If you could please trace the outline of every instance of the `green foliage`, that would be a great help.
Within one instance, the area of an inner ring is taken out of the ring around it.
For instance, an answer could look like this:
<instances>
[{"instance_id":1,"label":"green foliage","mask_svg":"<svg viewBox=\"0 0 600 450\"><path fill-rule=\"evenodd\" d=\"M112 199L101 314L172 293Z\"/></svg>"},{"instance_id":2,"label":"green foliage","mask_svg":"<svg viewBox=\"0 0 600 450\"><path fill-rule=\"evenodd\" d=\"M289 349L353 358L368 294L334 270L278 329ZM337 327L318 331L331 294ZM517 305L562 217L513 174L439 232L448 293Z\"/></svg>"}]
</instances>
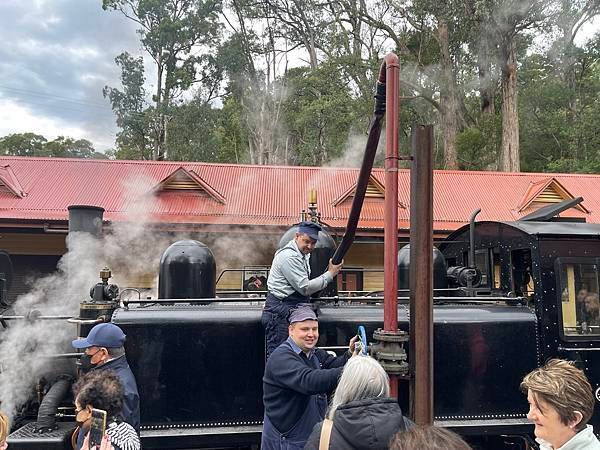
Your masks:
<instances>
[{"instance_id":1,"label":"green foliage","mask_svg":"<svg viewBox=\"0 0 600 450\"><path fill-rule=\"evenodd\" d=\"M579 78L576 85L576 92L571 92L558 61L543 55L531 55L525 60L522 70L522 82L519 110L521 121L520 139L522 148L522 168L527 171L576 172L598 172L599 164L600 139L597 132L600 114L600 66L593 55L593 47L588 49L579 49L575 52L574 67L578 72ZM569 107L571 100L574 106Z\"/></svg>"},{"instance_id":2,"label":"green foliage","mask_svg":"<svg viewBox=\"0 0 600 450\"><path fill-rule=\"evenodd\" d=\"M335 65L324 64L317 69L300 68L288 71L287 80L293 91L288 98L285 107L288 130L295 144L295 157L291 162L302 165L318 165L340 156L343 152L351 125L356 118L354 110L354 101L340 79L338 70Z\"/></svg>"},{"instance_id":3,"label":"green foliage","mask_svg":"<svg viewBox=\"0 0 600 450\"><path fill-rule=\"evenodd\" d=\"M0 138L0 154L4 155L21 156L42 156L43 150L47 140L45 137L34 133L28 132L30 133L20 133L12 134Z\"/></svg>"},{"instance_id":4,"label":"green foliage","mask_svg":"<svg viewBox=\"0 0 600 450\"><path fill-rule=\"evenodd\" d=\"M325 164L346 153L350 136L365 133L372 113L374 84L382 58L392 43L401 59L400 153L409 154L412 123L435 124L435 167L445 167L446 137L443 127L455 131L458 166L466 170L495 170L499 165L502 135L501 76L505 70L507 42L512 39L515 45L518 98L520 160L522 171L600 171L600 148L600 34L580 48L571 40L575 25L598 14L600 2L545 0L450 0L443 2L430 0L366 2L347 0L331 3L309 1L255 3L244 0L229 0L224 18L228 27L224 34L219 25L220 0L103 0L103 9L118 10L138 23L142 46L155 63L157 76L144 73L143 59L124 53L115 59L122 72L122 88L104 88L120 128L114 158L152 159L163 143L169 159L246 163ZM38 137L32 136L15 146L25 154L39 154L43 146ZM143 90L147 79L158 87L152 94Z\"/></svg>"},{"instance_id":5,"label":"green foliage","mask_svg":"<svg viewBox=\"0 0 600 450\"><path fill-rule=\"evenodd\" d=\"M226 100L220 112L218 125L215 131L219 144L219 160L223 162L244 163L248 163L248 156L245 141L245 132L242 119L242 108L235 96L229 96Z\"/></svg>"},{"instance_id":6,"label":"green foliage","mask_svg":"<svg viewBox=\"0 0 600 450\"><path fill-rule=\"evenodd\" d=\"M482 116L477 125L469 127L462 131L457 137L457 147L459 164L461 169L466 170L496 170L498 161L501 135L501 119L499 115Z\"/></svg>"},{"instance_id":7,"label":"green foliage","mask_svg":"<svg viewBox=\"0 0 600 450\"><path fill-rule=\"evenodd\" d=\"M0 138L0 154L16 156L60 157L69 158L106 159L107 155L95 151L92 143L85 139L75 139L68 137L60 136L50 142L43 136L29 132L13 134Z\"/></svg>"},{"instance_id":8,"label":"green foliage","mask_svg":"<svg viewBox=\"0 0 600 450\"><path fill-rule=\"evenodd\" d=\"M195 100L176 109L171 121L167 126L168 133L167 138L167 147L170 160L184 160L215 162L221 162L222 156L219 151L219 140L216 132L219 116L219 110L211 108L209 104Z\"/></svg>"},{"instance_id":9,"label":"green foliage","mask_svg":"<svg viewBox=\"0 0 600 450\"><path fill-rule=\"evenodd\" d=\"M121 76L122 90L105 86L103 93L104 97L109 99L112 108L116 116L116 122L120 130L117 134L117 144L118 148L115 154L116 159L152 159L152 149L150 140L153 115L154 110L145 103L147 94L144 88L145 80L143 58L135 58L125 52L115 58L115 62L121 69Z\"/></svg>"},{"instance_id":10,"label":"green foliage","mask_svg":"<svg viewBox=\"0 0 600 450\"><path fill-rule=\"evenodd\" d=\"M153 109L148 108L141 116L138 109L132 111L138 115L138 124L129 121L129 126L119 146L128 156L136 155L143 158L163 159L165 152L166 128L177 98L196 83L209 92L213 92L220 81L214 74L213 58L209 52L198 52L199 47L216 47L221 27L217 18L221 7L219 0L180 0L174 1L152 0L103 0L102 8L106 10L116 10L139 25L138 32L143 48L154 61L156 70L156 91L152 97ZM123 71L122 81L125 88L124 95L132 85L140 87L137 80L144 77L142 63L128 56L116 61ZM118 118L124 116L123 101L119 102L118 95L110 96L111 88L106 87L104 92L109 98ZM137 104L142 97L130 91L125 97L135 96ZM148 151L148 140L152 140L152 152ZM131 74L136 80L127 80Z\"/></svg>"}]
</instances>

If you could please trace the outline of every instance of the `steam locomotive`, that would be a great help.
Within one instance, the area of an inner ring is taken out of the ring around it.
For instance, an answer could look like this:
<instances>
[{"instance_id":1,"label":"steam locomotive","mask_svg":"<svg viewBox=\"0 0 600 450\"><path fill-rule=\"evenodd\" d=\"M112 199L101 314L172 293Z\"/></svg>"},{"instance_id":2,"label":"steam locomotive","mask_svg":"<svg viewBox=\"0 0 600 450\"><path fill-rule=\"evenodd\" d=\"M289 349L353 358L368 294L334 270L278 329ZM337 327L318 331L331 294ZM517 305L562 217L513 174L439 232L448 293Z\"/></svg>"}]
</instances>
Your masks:
<instances>
[{"instance_id":1,"label":"steam locomotive","mask_svg":"<svg viewBox=\"0 0 600 450\"><path fill-rule=\"evenodd\" d=\"M437 425L454 428L480 449L529 449L533 444L533 428L526 419L527 402L518 387L523 376L552 356L575 360L586 373L600 402L600 327L597 303L599 289L600 225L565 221L557 215L575 205L581 198L545 207L515 222L478 222L462 227L440 242L433 256L434 419ZM90 298L80 303L78 336L85 336L96 322L111 321L125 330L127 358L137 380L141 402L142 440L144 449L258 448L263 417L262 382L265 360L265 339L260 321L262 306L258 297L216 295L216 263L210 248L196 241L179 241L170 246L161 257L158 298L127 300L117 286L109 284L110 270L101 271L102 281L91 289ZM381 119L386 115L386 215L390 219L385 231L387 249L397 247L397 144L399 64L396 55L388 54L381 65L376 89L374 114L346 231L339 247L330 235L323 230L310 260L313 275L322 274L330 258L339 263L354 237L381 130ZM402 346L408 335L380 333L384 319L384 297L377 293L344 297L338 296L333 284L313 299L319 315L319 346L334 352L343 348L361 324L371 338L370 351L399 382L397 399L404 411L408 411L410 374L401 374L411 356ZM68 450L74 423L57 419L73 416L68 397L70 378L58 376L39 389L38 417L10 434L8 441L11 449ZM431 160L432 134L415 133L414 148L428 151L413 153L411 220L420 225L417 215L426 219L428 214L413 214L412 208L432 205L431 193L416 185L425 178L432 180ZM410 329L409 284L410 250L405 247L398 254L398 327L404 332L420 332ZM69 232L98 235L102 224L102 208L69 207ZM600 430L600 413L598 403L591 423ZM296 231L293 226L279 243L285 245ZM396 276L391 276L392 288L389 293L394 300ZM396 340L390 352L384 341Z\"/></svg>"},{"instance_id":2,"label":"steam locomotive","mask_svg":"<svg viewBox=\"0 0 600 450\"><path fill-rule=\"evenodd\" d=\"M575 360L586 373L600 402L600 325L593 311L587 311L578 295L583 290L598 293L600 248L600 225L560 221L556 213L573 205L561 203L515 222L472 222L448 236L434 251L434 376L435 423L462 433L477 449L530 448L532 427L525 418L527 403L518 386L523 376L552 356ZM101 272L102 281L92 288L89 299L80 302L79 334L84 336L95 322L108 319L125 330L127 357L138 383L141 400L142 438L144 449L258 448L263 415L262 384L265 357L260 298L216 296L216 264L210 248L196 241L179 241L167 249L161 259L158 298L127 300L119 297L119 288L109 283L110 272ZM383 322L382 298L379 294L339 297L333 284L314 299L319 314L320 346L336 352L356 333L357 325L364 325L369 337ZM67 403L68 382L60 378L48 390L40 406L44 420L53 419L43 427L35 420L12 432L8 441L11 449L69 449L73 422L56 420L52 410ZM408 283L409 251L403 247L399 253L398 323L401 330L409 331ZM335 241L323 230L311 260L312 274L321 274L335 249ZM73 208L73 226L92 233L100 211L93 208ZM399 401L405 412L408 408L408 384L405 378L400 380ZM591 423L600 430L600 413L598 403ZM283 246L294 234L293 226L281 240Z\"/></svg>"}]
</instances>

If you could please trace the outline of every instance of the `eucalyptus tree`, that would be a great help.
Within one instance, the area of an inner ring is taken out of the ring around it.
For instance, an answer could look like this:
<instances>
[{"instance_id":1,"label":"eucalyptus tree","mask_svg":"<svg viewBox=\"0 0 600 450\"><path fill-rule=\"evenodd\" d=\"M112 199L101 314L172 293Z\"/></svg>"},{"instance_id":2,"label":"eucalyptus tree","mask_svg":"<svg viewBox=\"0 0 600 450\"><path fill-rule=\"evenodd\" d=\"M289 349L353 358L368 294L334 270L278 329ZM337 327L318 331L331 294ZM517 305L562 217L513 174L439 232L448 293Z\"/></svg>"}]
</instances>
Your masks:
<instances>
[{"instance_id":1,"label":"eucalyptus tree","mask_svg":"<svg viewBox=\"0 0 600 450\"><path fill-rule=\"evenodd\" d=\"M152 111L147 101L147 94L144 86L145 82L143 57L134 57L125 52L115 58L115 62L121 68L121 89L113 87L105 86L103 90L104 97L108 99L116 116L116 122L119 129L116 138L117 148L115 156L119 159L140 159L149 160L154 159L151 139L152 131Z\"/></svg>"},{"instance_id":2,"label":"eucalyptus tree","mask_svg":"<svg viewBox=\"0 0 600 450\"><path fill-rule=\"evenodd\" d=\"M152 97L153 111L151 124L152 128L153 154L154 159L162 159L167 156L165 145L169 114L177 99L193 85L212 81L206 74L206 67L210 61L210 53L207 48L216 47L220 31L218 16L221 6L219 0L103 0L102 6L104 10L113 10L118 11L137 24L142 47L153 61L155 66L155 91Z\"/></svg>"},{"instance_id":3,"label":"eucalyptus tree","mask_svg":"<svg viewBox=\"0 0 600 450\"><path fill-rule=\"evenodd\" d=\"M465 17L458 15L462 2L456 1L438 2L431 0L399 1L386 0L371 7L363 7L361 11L363 20L368 24L379 28L393 41L401 59L402 68L401 85L410 98L423 99L438 112L440 126L443 138L443 166L450 169L458 168L456 145L457 134L463 129L467 119L464 114L463 95L459 86L459 58L464 42L461 20ZM365 6L366 0L361 0Z\"/></svg>"},{"instance_id":4,"label":"eucalyptus tree","mask_svg":"<svg viewBox=\"0 0 600 450\"><path fill-rule=\"evenodd\" d=\"M518 67L517 52L519 42L523 42L524 35L530 30L543 28L548 26L548 21L555 12L555 0L475 0L475 10L480 12L485 18L488 28L492 33L485 36L490 38L497 50L497 58L500 74L502 134L499 163L499 170L504 171L516 172L520 171L519 123L518 106L518 82L517 75Z\"/></svg>"},{"instance_id":5,"label":"eucalyptus tree","mask_svg":"<svg viewBox=\"0 0 600 450\"><path fill-rule=\"evenodd\" d=\"M600 0L557 0L559 7L555 22L559 35L551 52L555 62L556 72L566 86L568 96L565 113L570 124L573 125L577 117L578 110L576 93L578 72L586 67L579 64L585 53L574 43L581 31L582 27L600 14Z\"/></svg>"}]
</instances>

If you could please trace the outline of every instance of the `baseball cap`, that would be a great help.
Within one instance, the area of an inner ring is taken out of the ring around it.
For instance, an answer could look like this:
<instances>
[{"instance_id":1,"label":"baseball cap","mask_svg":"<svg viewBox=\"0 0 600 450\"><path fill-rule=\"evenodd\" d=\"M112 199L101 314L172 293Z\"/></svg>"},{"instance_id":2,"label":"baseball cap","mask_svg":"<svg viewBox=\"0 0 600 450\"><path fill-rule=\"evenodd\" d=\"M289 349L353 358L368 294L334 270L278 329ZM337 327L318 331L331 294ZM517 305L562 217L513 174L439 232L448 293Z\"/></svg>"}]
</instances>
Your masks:
<instances>
[{"instance_id":1,"label":"baseball cap","mask_svg":"<svg viewBox=\"0 0 600 450\"><path fill-rule=\"evenodd\" d=\"M310 221L304 221L299 224L298 229L299 233L308 235L313 240L317 241L319 236L319 232L323 228L318 224L314 222Z\"/></svg>"},{"instance_id":2,"label":"baseball cap","mask_svg":"<svg viewBox=\"0 0 600 450\"><path fill-rule=\"evenodd\" d=\"M120 347L124 344L126 336L121 329L117 325L110 323L101 323L96 325L91 329L86 338L77 339L72 341L72 346L78 349L82 349L94 346L99 347L113 348Z\"/></svg>"}]
</instances>

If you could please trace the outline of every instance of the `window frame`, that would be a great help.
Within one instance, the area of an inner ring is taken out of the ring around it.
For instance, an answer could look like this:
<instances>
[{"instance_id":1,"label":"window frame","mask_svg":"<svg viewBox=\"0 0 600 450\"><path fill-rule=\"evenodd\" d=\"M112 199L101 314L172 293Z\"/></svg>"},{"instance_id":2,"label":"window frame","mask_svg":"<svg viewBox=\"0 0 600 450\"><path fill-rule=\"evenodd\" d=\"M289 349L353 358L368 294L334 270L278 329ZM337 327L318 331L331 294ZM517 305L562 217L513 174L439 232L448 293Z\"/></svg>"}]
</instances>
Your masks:
<instances>
[{"instance_id":1,"label":"window frame","mask_svg":"<svg viewBox=\"0 0 600 450\"><path fill-rule=\"evenodd\" d=\"M600 328L597 334L573 335L569 334L565 334L564 330L563 313L562 290L563 285L562 280L562 268L566 265L573 265L577 264L584 265L596 265L596 280L598 289L600 292L600 257L594 257L578 256L576 257L557 257L554 263L555 285L555 301L557 302L558 330L560 338L564 341L570 342L585 341L600 341ZM575 302L577 294L575 292Z\"/></svg>"}]
</instances>

